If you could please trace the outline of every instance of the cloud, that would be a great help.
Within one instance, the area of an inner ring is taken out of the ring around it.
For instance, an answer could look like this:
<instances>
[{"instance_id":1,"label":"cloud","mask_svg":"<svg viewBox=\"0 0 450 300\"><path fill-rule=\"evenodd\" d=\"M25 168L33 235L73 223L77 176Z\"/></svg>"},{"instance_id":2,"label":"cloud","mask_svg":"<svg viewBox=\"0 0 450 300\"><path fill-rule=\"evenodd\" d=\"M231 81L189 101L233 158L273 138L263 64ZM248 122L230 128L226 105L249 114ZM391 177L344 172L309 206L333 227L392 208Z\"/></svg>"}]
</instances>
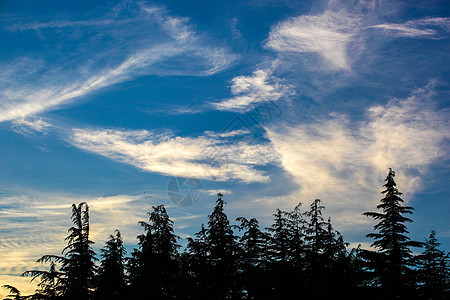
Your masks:
<instances>
[{"instance_id":1,"label":"cloud","mask_svg":"<svg viewBox=\"0 0 450 300\"><path fill-rule=\"evenodd\" d=\"M289 86L281 84L279 79L271 75L271 71L265 70L257 70L250 76L237 76L232 79L231 91L234 97L223 100L220 102L211 103L216 109L228 111L247 111L252 104L268 101L276 101L281 99L290 93Z\"/></svg>"},{"instance_id":2,"label":"cloud","mask_svg":"<svg viewBox=\"0 0 450 300\"><path fill-rule=\"evenodd\" d=\"M417 20L409 21L403 24L379 24L370 27L380 29L397 37L418 38L435 38L442 30L448 32L450 28L450 18L426 18Z\"/></svg>"},{"instance_id":3,"label":"cloud","mask_svg":"<svg viewBox=\"0 0 450 300\"><path fill-rule=\"evenodd\" d=\"M355 34L359 31L359 18L348 14L344 11L333 12L327 11L319 15L309 15L292 18L282 22L273 28L265 45L269 48L279 52L296 53L315 53L321 56L328 65L329 69L340 70L346 70L350 69L347 54L347 45Z\"/></svg>"},{"instance_id":4,"label":"cloud","mask_svg":"<svg viewBox=\"0 0 450 300\"><path fill-rule=\"evenodd\" d=\"M41 133L45 132L50 128L54 126L38 117L32 116L28 116L27 118L23 118L17 119L12 122L13 127L17 132L27 134L37 133Z\"/></svg>"},{"instance_id":5,"label":"cloud","mask_svg":"<svg viewBox=\"0 0 450 300\"><path fill-rule=\"evenodd\" d=\"M396 32L393 34L399 37L416 37L435 34L435 31L430 29L422 30L417 29L398 24L379 24L371 27L375 28L379 28L384 30Z\"/></svg>"},{"instance_id":6,"label":"cloud","mask_svg":"<svg viewBox=\"0 0 450 300\"><path fill-rule=\"evenodd\" d=\"M85 129L74 129L68 140L75 146L81 149L101 155L117 161L129 164L146 171L173 176L186 177L195 177L200 179L226 181L232 179L236 179L245 182L262 182L270 180L265 172L256 169L255 167L272 163L277 159L272 148L269 144L250 145L243 142L236 142L233 135L233 141L229 142L220 137L212 137L210 131L207 136L193 137L181 137L168 134L157 135L148 131L93 130Z\"/></svg>"},{"instance_id":7,"label":"cloud","mask_svg":"<svg viewBox=\"0 0 450 300\"><path fill-rule=\"evenodd\" d=\"M224 195L227 194L232 194L232 191L231 190L221 189L217 189L213 190L207 190L203 191L204 193L208 195L215 196L219 193L224 194Z\"/></svg>"},{"instance_id":8,"label":"cloud","mask_svg":"<svg viewBox=\"0 0 450 300\"><path fill-rule=\"evenodd\" d=\"M80 23L75 22L34 24L29 28L36 30L46 29L42 34L47 41L61 51L51 49L38 60L31 57L39 55L35 53L29 57L19 57L0 66L0 91L0 122L24 118L56 108L106 87L144 75L152 74L165 75L190 75L205 76L217 73L228 67L236 57L223 48L209 46L207 40L199 36L192 28L187 18L169 16L164 9L141 4L123 17L115 17L99 20L87 20ZM92 37L88 41L73 36L75 31ZM67 28L62 33L56 29L61 27ZM31 62L29 68L23 61ZM108 41L104 40L104 36L109 36Z\"/></svg>"},{"instance_id":9,"label":"cloud","mask_svg":"<svg viewBox=\"0 0 450 300\"><path fill-rule=\"evenodd\" d=\"M449 154L445 151L445 143L450 138L447 112L434 109L432 87L416 90L408 99L392 99L386 106L375 106L368 109L366 121L355 124L342 115L335 115L331 118L316 123L276 128L267 128L267 134L273 146L280 156L281 167L291 174L301 188L290 197L285 197L279 201L299 200L308 203L316 198L322 198L340 228L350 229L356 224L366 225L368 220L361 216L362 212L372 210L379 199L379 194L382 184L382 179L386 176L388 166L397 171L397 182L400 190L406 194L404 198L407 202L415 192L421 188L420 179L427 171L430 165ZM277 199L267 199L262 201L277 201Z\"/></svg>"}]
</instances>

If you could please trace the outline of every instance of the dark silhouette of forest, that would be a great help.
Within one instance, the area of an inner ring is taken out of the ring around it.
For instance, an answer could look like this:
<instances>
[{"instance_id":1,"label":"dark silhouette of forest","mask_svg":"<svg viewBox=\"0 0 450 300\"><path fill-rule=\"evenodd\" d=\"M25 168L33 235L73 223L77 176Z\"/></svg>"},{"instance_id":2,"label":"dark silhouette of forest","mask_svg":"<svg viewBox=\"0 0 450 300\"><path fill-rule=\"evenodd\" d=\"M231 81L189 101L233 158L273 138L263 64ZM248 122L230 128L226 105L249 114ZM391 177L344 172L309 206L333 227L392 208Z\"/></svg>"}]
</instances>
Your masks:
<instances>
[{"instance_id":1,"label":"dark silhouette of forest","mask_svg":"<svg viewBox=\"0 0 450 300\"><path fill-rule=\"evenodd\" d=\"M127 256L119 229L110 235L98 258L92 248L93 243L89 238L89 207L85 202L72 206L72 226L67 237L67 246L62 251L62 255L45 255L37 261L49 264L49 271L31 270L21 274L39 282L34 295L24 296L14 286L4 285L10 292L6 299L222 299L449 299L449 254L440 249L433 230L425 242L413 241L409 239L406 224L413 221L405 216L412 213L413 208L404 205L394 180L395 174L390 168L384 185L383 196L375 212L363 213L378 222L367 236L373 239L372 250L364 250L358 247L349 251L342 235L334 229L330 219L325 220L322 215L324 207L318 198L302 213L299 205L290 212L275 210L273 223L269 228L261 229L257 220L240 217L236 219L238 225L232 225L225 212L226 203L220 193L213 210L194 237L188 239L186 248L182 251L178 242L180 238L174 234L173 223L163 205L154 206L147 222L141 221L143 233L139 235L137 247ZM420 247L424 250L418 255L413 255L411 247Z\"/></svg>"}]
</instances>

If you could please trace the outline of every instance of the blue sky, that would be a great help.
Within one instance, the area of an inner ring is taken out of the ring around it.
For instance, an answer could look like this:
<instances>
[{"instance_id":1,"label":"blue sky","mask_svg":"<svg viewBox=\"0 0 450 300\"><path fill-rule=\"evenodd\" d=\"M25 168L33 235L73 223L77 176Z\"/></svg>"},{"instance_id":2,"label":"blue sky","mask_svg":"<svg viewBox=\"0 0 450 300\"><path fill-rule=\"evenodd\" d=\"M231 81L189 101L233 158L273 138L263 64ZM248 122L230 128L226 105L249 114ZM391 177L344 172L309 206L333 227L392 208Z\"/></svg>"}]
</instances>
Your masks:
<instances>
[{"instance_id":1,"label":"blue sky","mask_svg":"<svg viewBox=\"0 0 450 300\"><path fill-rule=\"evenodd\" d=\"M375 223L361 214L373 210L381 197L379 193L389 165L397 172L397 182L406 202L416 208L410 228L412 238L423 240L433 228L446 251L450 246L450 232L447 221L449 208L449 61L450 6L444 1L287 1L254 0L241 1L2 1L0 5L0 130L0 281L31 289L17 274L34 267L34 261L44 254L56 254L63 248L72 203L87 201L91 208L92 237L98 249L115 228L121 229L127 246L133 247L140 230L137 223L153 205L166 204L180 236L186 237L196 233L212 209L217 191L224 192L230 220L240 216L257 217L264 227L270 225L272 213L278 208L290 210L300 201L306 206L317 197L322 199L335 226L352 245L371 243L365 236ZM203 194L193 206L179 207L169 200L166 187L173 176L199 179Z\"/></svg>"}]
</instances>

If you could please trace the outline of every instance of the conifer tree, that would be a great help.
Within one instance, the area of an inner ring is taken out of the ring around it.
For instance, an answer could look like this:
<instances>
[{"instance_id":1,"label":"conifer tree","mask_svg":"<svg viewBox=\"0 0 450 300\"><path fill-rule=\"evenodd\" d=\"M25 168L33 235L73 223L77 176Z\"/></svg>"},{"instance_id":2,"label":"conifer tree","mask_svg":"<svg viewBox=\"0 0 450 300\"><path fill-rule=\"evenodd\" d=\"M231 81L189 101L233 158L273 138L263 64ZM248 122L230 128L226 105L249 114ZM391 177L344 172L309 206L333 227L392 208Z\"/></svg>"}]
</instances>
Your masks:
<instances>
[{"instance_id":1,"label":"conifer tree","mask_svg":"<svg viewBox=\"0 0 450 300\"><path fill-rule=\"evenodd\" d=\"M450 261L449 254L439 249L439 243L436 238L436 233L433 229L428 239L426 239L425 248L421 255L417 256L416 259L419 267L418 272L418 277L420 286L419 290L421 295L426 299L448 299L450 296L449 285L450 287Z\"/></svg>"},{"instance_id":2,"label":"conifer tree","mask_svg":"<svg viewBox=\"0 0 450 300\"><path fill-rule=\"evenodd\" d=\"M90 246L94 243L89 238L90 227L89 222L89 208L86 202L82 202L77 207L74 203L72 206L72 221L74 225L69 230L69 236L65 239L68 241L68 245L63 251L65 254L65 259L60 270L66 274L67 282L65 298L72 299L90 299L92 296L92 290L94 286L94 277L96 268L94 261L98 259L95 258L95 253Z\"/></svg>"},{"instance_id":3,"label":"conifer tree","mask_svg":"<svg viewBox=\"0 0 450 300\"><path fill-rule=\"evenodd\" d=\"M211 297L218 299L235 298L239 292L239 288L237 286L237 274L235 257L236 247L236 239L228 218L224 211L224 206L226 203L223 199L223 194L217 193L218 198L213 211L208 217L208 226L205 239L208 246L209 260L214 281L209 284L213 287L214 293Z\"/></svg>"},{"instance_id":4,"label":"conifer tree","mask_svg":"<svg viewBox=\"0 0 450 300\"><path fill-rule=\"evenodd\" d=\"M271 227L267 228L270 234L269 240L268 259L268 275L271 279L270 285L272 286L272 290L268 296L272 299L286 299L292 291L291 283L293 279L292 276L292 269L290 265L291 253L290 254L291 234L291 230L289 217L289 213L281 210L277 209L275 214L273 214L274 222Z\"/></svg>"},{"instance_id":5,"label":"conifer tree","mask_svg":"<svg viewBox=\"0 0 450 300\"><path fill-rule=\"evenodd\" d=\"M57 270L55 262L52 259L49 271L37 270L30 270L23 273L22 276L27 276L32 277L31 282L40 277L40 282L37 284L38 288L33 296L37 299L41 298L51 300L57 299L61 299L63 295L64 287L65 282L64 277L65 274ZM40 260L37 261L40 262Z\"/></svg>"},{"instance_id":6,"label":"conifer tree","mask_svg":"<svg viewBox=\"0 0 450 300\"><path fill-rule=\"evenodd\" d=\"M248 220L244 217L240 217L235 220L241 223L238 228L244 232L239 241L240 249L239 257L238 261L243 288L247 291L246 299L259 299L265 295L267 296L266 288L267 289L265 274L266 267L265 263L267 248L268 235L260 230L259 223L256 218Z\"/></svg>"},{"instance_id":7,"label":"conifer tree","mask_svg":"<svg viewBox=\"0 0 450 300\"><path fill-rule=\"evenodd\" d=\"M139 249L134 249L129 266L129 272L131 276L131 287L135 293L135 299L147 299L151 298L160 299L171 299L176 293L176 288L178 269L177 264L178 248L180 247L177 242L178 236L174 235L173 222L169 217L163 204L158 206L153 206L153 211L148 213L150 224L142 221L138 223L144 228L145 233L138 236L138 241Z\"/></svg>"},{"instance_id":8,"label":"conifer tree","mask_svg":"<svg viewBox=\"0 0 450 300\"><path fill-rule=\"evenodd\" d=\"M185 272L186 276L185 281L188 285L188 291L186 294L193 299L209 299L210 291L211 293L209 283L210 277L208 273L210 269L209 256L209 250L206 241L206 229L202 223L201 230L195 234L195 238L187 238L188 242L185 253L182 257L185 261L184 265L187 270Z\"/></svg>"},{"instance_id":9,"label":"conifer tree","mask_svg":"<svg viewBox=\"0 0 450 300\"><path fill-rule=\"evenodd\" d=\"M306 247L305 243L306 231L306 222L303 217L303 213L300 212L301 202L294 209L294 210L288 214L289 246L288 245L292 265L299 270L304 268L304 259L306 255Z\"/></svg>"},{"instance_id":10,"label":"conifer tree","mask_svg":"<svg viewBox=\"0 0 450 300\"><path fill-rule=\"evenodd\" d=\"M319 199L315 199L310 206L310 210L305 212L305 216L309 217L309 222L307 222L306 235L306 241L308 241L309 250L310 254L314 257L312 263L318 262L318 258L323 252L325 247L325 243L327 235L327 224L324 220L322 216L322 211L326 208L322 205L322 201Z\"/></svg>"},{"instance_id":11,"label":"conifer tree","mask_svg":"<svg viewBox=\"0 0 450 300\"><path fill-rule=\"evenodd\" d=\"M99 269L97 289L97 299L103 299L107 300L122 299L124 298L126 285L125 278L124 256L126 253L121 234L119 230L115 230L114 235L110 235L104 248L100 250L102 259Z\"/></svg>"},{"instance_id":12,"label":"conifer tree","mask_svg":"<svg viewBox=\"0 0 450 300\"><path fill-rule=\"evenodd\" d=\"M269 239L270 246L269 251L269 260L273 261L277 261L286 262L289 260L289 252L290 234L289 224L288 213L284 211L277 209L275 214L273 214L274 219L274 223L267 229L271 235Z\"/></svg>"},{"instance_id":13,"label":"conifer tree","mask_svg":"<svg viewBox=\"0 0 450 300\"><path fill-rule=\"evenodd\" d=\"M396 188L395 173L390 167L384 184L385 190L381 192L385 197L381 199L381 203L376 207L383 212L367 212L363 214L380 221L373 228L378 232L367 234L367 236L375 240L372 245L378 249L377 255L372 255L371 259L375 261L375 270L387 295L393 298L397 298L404 297L408 290L405 288L413 284L410 280L410 270L409 266L411 262L412 254L410 247L421 247L422 243L413 241L406 235L408 233L405 223L413 221L402 215L407 214L412 214L413 207L408 206L404 206L401 197L402 193Z\"/></svg>"}]
</instances>

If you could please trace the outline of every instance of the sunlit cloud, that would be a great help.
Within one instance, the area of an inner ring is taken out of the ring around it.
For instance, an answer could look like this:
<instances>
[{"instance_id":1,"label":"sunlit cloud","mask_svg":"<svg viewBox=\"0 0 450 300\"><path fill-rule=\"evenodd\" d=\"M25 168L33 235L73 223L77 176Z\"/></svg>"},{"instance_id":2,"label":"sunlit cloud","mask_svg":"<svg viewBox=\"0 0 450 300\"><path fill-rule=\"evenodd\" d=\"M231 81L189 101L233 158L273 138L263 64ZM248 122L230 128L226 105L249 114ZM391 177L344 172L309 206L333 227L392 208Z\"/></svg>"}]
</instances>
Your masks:
<instances>
[{"instance_id":1,"label":"sunlit cloud","mask_svg":"<svg viewBox=\"0 0 450 300\"><path fill-rule=\"evenodd\" d=\"M347 45L351 40L353 35L357 33L359 29L359 18L348 14L344 11L333 12L327 11L322 14L316 15L307 15L289 19L280 23L271 30L266 46L271 49L279 52L294 53L315 53L324 59L330 69L341 70L349 70L350 66L347 55Z\"/></svg>"},{"instance_id":2,"label":"sunlit cloud","mask_svg":"<svg viewBox=\"0 0 450 300\"><path fill-rule=\"evenodd\" d=\"M20 133L30 134L35 132L37 133L41 132L45 132L54 126L42 119L43 118L33 116L29 116L26 118L22 118L14 120L12 123L14 130Z\"/></svg>"},{"instance_id":3,"label":"sunlit cloud","mask_svg":"<svg viewBox=\"0 0 450 300\"><path fill-rule=\"evenodd\" d=\"M257 70L250 76L238 76L232 79L231 92L234 96L231 98L223 100L219 102L211 103L217 110L236 111L247 111L252 105L267 101L276 101L281 99L292 93L287 85L281 84L279 79L273 76L269 70Z\"/></svg>"},{"instance_id":4,"label":"sunlit cloud","mask_svg":"<svg viewBox=\"0 0 450 300\"><path fill-rule=\"evenodd\" d=\"M450 18L426 18L417 20L409 21L403 24L378 24L371 27L379 29L391 34L396 37L417 38L437 38L437 35L443 31L449 31L450 27Z\"/></svg>"},{"instance_id":5,"label":"sunlit cloud","mask_svg":"<svg viewBox=\"0 0 450 300\"><path fill-rule=\"evenodd\" d=\"M434 109L432 87L416 90L408 99L393 99L385 106L375 106L368 109L367 121L355 124L344 115L334 115L328 120L322 120L316 123L293 126L283 126L279 128L267 128L267 134L275 149L280 155L282 168L289 172L300 186L300 190L295 192L295 196L262 200L279 202L284 201L300 200L307 203L313 199L320 198L324 200L335 220L342 228L351 228L352 224L364 224L368 221L361 216L362 212L373 209L376 202L380 198L379 194L383 180L389 166L397 171L397 182L401 191L405 192L405 200L409 201L414 193L421 188L420 179L438 159L447 155L445 144L450 136L450 129L447 121L448 113Z\"/></svg>"},{"instance_id":6,"label":"sunlit cloud","mask_svg":"<svg viewBox=\"0 0 450 300\"><path fill-rule=\"evenodd\" d=\"M213 137L210 131L206 136L194 137L184 137L169 135L157 135L145 130L137 131L102 130L74 129L68 140L75 146L81 149L101 155L117 161L129 164L143 170L171 176L187 177L195 177L200 179L224 181L234 179L246 182L264 182L269 180L269 176L264 172L255 167L273 163L278 159L270 144L247 144L243 142L230 143L223 140L221 136ZM246 134L245 131L238 134Z\"/></svg>"},{"instance_id":7,"label":"sunlit cloud","mask_svg":"<svg viewBox=\"0 0 450 300\"><path fill-rule=\"evenodd\" d=\"M51 40L53 31L65 26L68 37L76 47L63 53L49 53L54 56L45 56L41 59L21 57L5 65L1 65L0 122L24 118L60 107L106 87L144 75L152 74L165 75L190 75L205 76L217 73L228 67L236 57L223 48L211 46L193 30L187 18L170 16L163 8L140 5L130 12L127 18L110 17L100 20L88 20L80 22L53 22L41 24L21 25L14 30L45 30L44 37ZM74 30L95 36L88 42L78 43L70 34ZM101 37L110 33L112 41L116 41L116 47L106 47L102 44ZM31 66L24 65L23 61L29 61ZM150 39L153 35L158 35L158 39Z\"/></svg>"}]
</instances>

